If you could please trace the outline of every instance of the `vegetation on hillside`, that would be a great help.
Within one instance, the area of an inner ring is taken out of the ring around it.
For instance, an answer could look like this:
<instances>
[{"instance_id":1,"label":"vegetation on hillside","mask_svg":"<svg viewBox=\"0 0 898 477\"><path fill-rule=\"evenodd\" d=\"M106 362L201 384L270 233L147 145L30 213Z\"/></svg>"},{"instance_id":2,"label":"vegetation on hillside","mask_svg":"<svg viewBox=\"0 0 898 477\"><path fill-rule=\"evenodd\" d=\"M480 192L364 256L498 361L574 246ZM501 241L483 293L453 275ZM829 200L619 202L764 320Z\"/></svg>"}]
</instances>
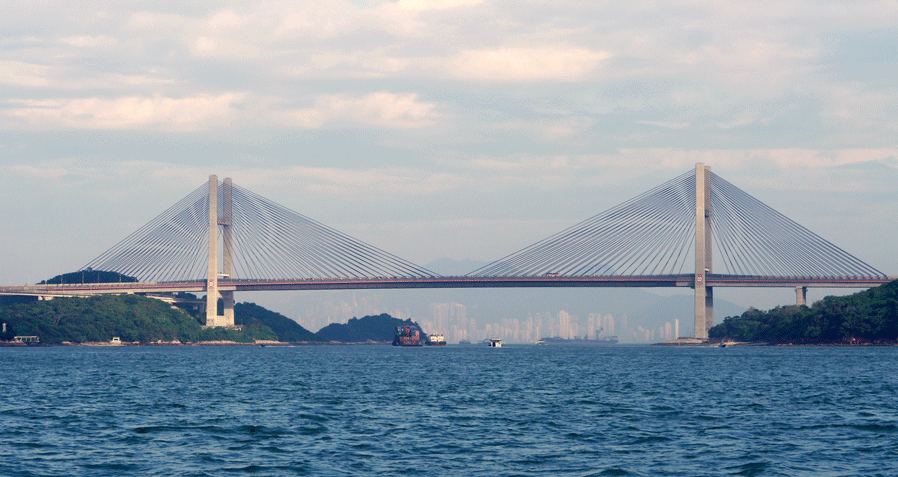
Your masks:
<instances>
[{"instance_id":1,"label":"vegetation on hillside","mask_svg":"<svg viewBox=\"0 0 898 477\"><path fill-rule=\"evenodd\" d=\"M255 304L256 303L239 303L235 305L235 324L249 326L256 322L269 328L276 334L279 341L290 342L312 342L323 341L316 334L306 329L293 320L282 315Z\"/></svg>"},{"instance_id":2,"label":"vegetation on hillside","mask_svg":"<svg viewBox=\"0 0 898 477\"><path fill-rule=\"evenodd\" d=\"M136 278L121 274L117 272L93 270L89 268L84 270L62 274L40 282L37 284L71 284L94 283L109 283L132 282L138 282Z\"/></svg>"},{"instance_id":3,"label":"vegetation on hillside","mask_svg":"<svg viewBox=\"0 0 898 477\"><path fill-rule=\"evenodd\" d=\"M793 306L777 307L768 311L750 309L738 317L726 317L723 322L709 330L709 337L713 340L725 339L776 344L895 343L898 339L898 280L851 295L838 297L829 296L811 306Z\"/></svg>"},{"instance_id":4,"label":"vegetation on hillside","mask_svg":"<svg viewBox=\"0 0 898 477\"><path fill-rule=\"evenodd\" d=\"M385 313L377 316L366 316L362 318L352 318L345 324L331 324L319 330L316 334L324 341L334 341L347 343L372 341L379 342L392 342L395 336L395 327L409 325L419 326L410 319L401 320Z\"/></svg>"},{"instance_id":5,"label":"vegetation on hillside","mask_svg":"<svg viewBox=\"0 0 898 477\"><path fill-rule=\"evenodd\" d=\"M204 329L196 318L159 300L135 295L102 295L86 298L58 298L51 300L7 305L0 308L0 321L7 323L9 335L38 335L42 343L55 344L66 342L105 342L117 337L126 342L150 342L179 340L183 342L214 341L226 340L240 342L252 342L256 340L276 340L277 336L271 329L261 323L250 323L241 331L218 328Z\"/></svg>"},{"instance_id":6,"label":"vegetation on hillside","mask_svg":"<svg viewBox=\"0 0 898 477\"><path fill-rule=\"evenodd\" d=\"M85 298L58 298L51 300L38 300L34 297L3 297L0 301L0 321L7 323L7 331L0 339L9 340L15 335L38 336L43 344L107 342L116 336L124 342L139 342L143 343L180 341L185 342L218 341L252 342L256 340L273 340L285 342L364 342L369 341L392 342L395 326L417 325L410 320L399 320L387 314L352 319L346 324L332 324L315 334L289 318L252 303L237 303L234 309L234 321L243 330L229 330L222 328L203 328L205 307L196 307L197 296L189 293L162 294L184 300L174 306L157 299L136 295L101 295ZM40 283L45 284L134 282L135 278L115 273L88 269L59 275ZM218 301L219 314L223 312L223 300Z\"/></svg>"}]
</instances>

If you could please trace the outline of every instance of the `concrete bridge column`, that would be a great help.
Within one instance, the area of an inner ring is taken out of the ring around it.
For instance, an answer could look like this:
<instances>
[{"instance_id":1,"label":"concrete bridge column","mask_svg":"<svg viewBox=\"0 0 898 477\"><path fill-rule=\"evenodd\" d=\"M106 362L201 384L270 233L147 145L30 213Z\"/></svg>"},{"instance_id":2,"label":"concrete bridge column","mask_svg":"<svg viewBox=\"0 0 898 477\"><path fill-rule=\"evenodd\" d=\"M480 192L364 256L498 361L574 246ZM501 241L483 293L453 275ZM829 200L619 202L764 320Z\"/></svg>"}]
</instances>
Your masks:
<instances>
[{"instance_id":1,"label":"concrete bridge column","mask_svg":"<svg viewBox=\"0 0 898 477\"><path fill-rule=\"evenodd\" d=\"M232 183L230 177L223 180L221 207L222 213L219 217L218 183L217 176L210 174L209 185L209 237L206 308L206 327L234 326L234 291L219 292L218 255L218 229L222 225L223 263L222 277L232 278L233 273L233 251L231 226L232 222ZM224 314L219 316L217 304L219 297L224 303Z\"/></svg>"},{"instance_id":2,"label":"concrete bridge column","mask_svg":"<svg viewBox=\"0 0 898 477\"><path fill-rule=\"evenodd\" d=\"M710 168L699 162L696 166L696 201L695 280L695 337L701 339L708 339L708 331L713 325L713 289L705 284L708 274L712 273L711 220L711 177Z\"/></svg>"},{"instance_id":3,"label":"concrete bridge column","mask_svg":"<svg viewBox=\"0 0 898 477\"><path fill-rule=\"evenodd\" d=\"M218 181L216 175L210 175L209 180L209 199L208 248L208 259L206 297L206 327L222 326L218 323L217 301L220 296L217 289L218 271L217 272L218 260Z\"/></svg>"},{"instance_id":4,"label":"concrete bridge column","mask_svg":"<svg viewBox=\"0 0 898 477\"><path fill-rule=\"evenodd\" d=\"M795 286L796 296L796 305L798 306L807 305L807 301L806 297L807 291L807 286Z\"/></svg>"},{"instance_id":5,"label":"concrete bridge column","mask_svg":"<svg viewBox=\"0 0 898 477\"><path fill-rule=\"evenodd\" d=\"M232 182L231 178L225 178L223 182L221 210L222 208L222 213L218 220L218 224L222 226L223 256L223 267L222 274L229 279L233 277L234 272L233 267L232 222ZM234 291L219 292L223 299L223 315L222 326L235 326L234 311Z\"/></svg>"}]
</instances>

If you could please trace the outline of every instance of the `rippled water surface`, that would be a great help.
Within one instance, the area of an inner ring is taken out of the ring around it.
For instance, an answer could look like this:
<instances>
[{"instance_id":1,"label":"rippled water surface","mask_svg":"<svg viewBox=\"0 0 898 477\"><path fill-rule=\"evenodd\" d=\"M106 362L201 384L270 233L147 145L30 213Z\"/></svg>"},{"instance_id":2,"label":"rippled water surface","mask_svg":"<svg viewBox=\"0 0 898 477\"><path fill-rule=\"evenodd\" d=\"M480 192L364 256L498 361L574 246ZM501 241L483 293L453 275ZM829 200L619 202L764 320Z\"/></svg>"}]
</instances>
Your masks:
<instances>
[{"instance_id":1,"label":"rippled water surface","mask_svg":"<svg viewBox=\"0 0 898 477\"><path fill-rule=\"evenodd\" d=\"M397 348L386 346L304 346L300 347L242 347L0 348L0 475L485 475L643 475L898 475L898 348L713 348L508 346L497 350L485 347Z\"/></svg>"}]
</instances>

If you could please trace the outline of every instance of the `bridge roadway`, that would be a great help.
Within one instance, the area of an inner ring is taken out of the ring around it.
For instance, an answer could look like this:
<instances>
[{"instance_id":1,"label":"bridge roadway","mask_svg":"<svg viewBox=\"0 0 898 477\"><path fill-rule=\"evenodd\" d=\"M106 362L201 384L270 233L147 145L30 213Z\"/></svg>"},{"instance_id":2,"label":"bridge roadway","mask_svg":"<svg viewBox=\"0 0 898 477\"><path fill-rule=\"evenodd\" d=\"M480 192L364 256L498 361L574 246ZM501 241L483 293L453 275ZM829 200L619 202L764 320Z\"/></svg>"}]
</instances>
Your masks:
<instances>
[{"instance_id":1,"label":"bridge roadway","mask_svg":"<svg viewBox=\"0 0 898 477\"><path fill-rule=\"evenodd\" d=\"M375 289L450 288L516 288L539 287L692 287L694 283L694 274L648 276L524 277L472 277L390 278L298 279L270 280L219 280L218 291L338 290ZM206 280L173 282L147 282L0 286L0 295L37 296L85 296L102 294L153 293L204 293L206 289ZM705 279L707 287L769 287L869 288L893 281L898 277L762 277L709 274Z\"/></svg>"}]
</instances>

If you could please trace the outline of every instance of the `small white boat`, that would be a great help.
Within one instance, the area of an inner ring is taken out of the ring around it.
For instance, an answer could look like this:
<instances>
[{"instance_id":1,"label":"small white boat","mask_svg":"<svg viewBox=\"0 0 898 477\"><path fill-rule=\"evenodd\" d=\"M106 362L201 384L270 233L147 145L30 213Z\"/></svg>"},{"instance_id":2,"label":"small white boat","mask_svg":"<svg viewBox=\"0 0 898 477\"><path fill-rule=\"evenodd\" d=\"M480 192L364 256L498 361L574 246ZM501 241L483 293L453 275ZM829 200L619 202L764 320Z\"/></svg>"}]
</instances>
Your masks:
<instances>
[{"instance_id":1,"label":"small white boat","mask_svg":"<svg viewBox=\"0 0 898 477\"><path fill-rule=\"evenodd\" d=\"M490 338L488 344L489 347L499 348L502 347L502 340L499 338Z\"/></svg>"}]
</instances>

